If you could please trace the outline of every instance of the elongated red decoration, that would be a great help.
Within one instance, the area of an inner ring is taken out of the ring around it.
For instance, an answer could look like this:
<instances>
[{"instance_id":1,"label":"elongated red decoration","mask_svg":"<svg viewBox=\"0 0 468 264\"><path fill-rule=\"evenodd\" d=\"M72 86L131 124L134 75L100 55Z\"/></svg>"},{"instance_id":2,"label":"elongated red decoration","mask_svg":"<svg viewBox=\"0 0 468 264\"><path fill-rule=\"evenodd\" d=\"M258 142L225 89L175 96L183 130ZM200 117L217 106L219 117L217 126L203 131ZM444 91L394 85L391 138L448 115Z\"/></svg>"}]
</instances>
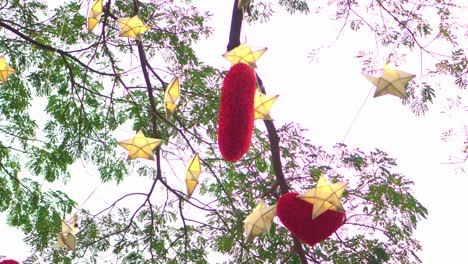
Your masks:
<instances>
[{"instance_id":1,"label":"elongated red decoration","mask_svg":"<svg viewBox=\"0 0 468 264\"><path fill-rule=\"evenodd\" d=\"M345 214L346 213L329 210L312 220L312 215L313 205L303 200L296 197L298 193L289 192L280 197L277 204L277 215L285 227L295 236L308 245L312 246L326 239L334 233L339 228L343 225Z\"/></svg>"},{"instance_id":2,"label":"elongated red decoration","mask_svg":"<svg viewBox=\"0 0 468 264\"><path fill-rule=\"evenodd\" d=\"M237 63L231 67L224 79L223 86L221 92L221 98L218 122L218 143L220 151L224 159L231 162L237 161L247 152L250 147L254 124L254 101L256 86L256 77L253 69L245 63Z\"/></svg>"}]
</instances>

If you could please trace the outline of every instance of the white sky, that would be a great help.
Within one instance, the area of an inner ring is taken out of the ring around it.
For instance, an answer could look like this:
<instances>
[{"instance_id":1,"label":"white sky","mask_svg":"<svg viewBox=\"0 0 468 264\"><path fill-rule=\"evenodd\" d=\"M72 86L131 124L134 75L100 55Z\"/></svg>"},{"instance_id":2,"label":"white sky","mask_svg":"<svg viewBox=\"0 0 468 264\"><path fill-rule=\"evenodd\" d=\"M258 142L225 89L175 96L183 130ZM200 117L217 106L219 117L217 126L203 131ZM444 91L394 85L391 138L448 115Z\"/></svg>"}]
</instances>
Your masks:
<instances>
[{"instance_id":1,"label":"white sky","mask_svg":"<svg viewBox=\"0 0 468 264\"><path fill-rule=\"evenodd\" d=\"M246 38L251 46L260 48L265 46L269 49L258 62L258 72L264 82L268 94L281 94L271 112L278 128L285 123L294 121L309 129L308 136L314 144L330 147L341 140L351 125L351 130L344 143L367 151L377 147L398 160L400 172L416 182L414 189L416 198L429 209L429 219L421 222L415 236L422 242L423 251L419 254L424 263L460 263L464 258L465 246L459 241L468 236L468 229L465 225L460 202L465 201L464 188L468 183L467 174L455 173L452 167L440 163L447 161L451 146L440 140L441 132L451 126L458 126L466 117L447 119L436 105L424 117L415 117L407 106L403 106L398 98L389 95L377 98L366 98L373 87L360 73L361 66L354 57L358 50L375 47L373 42L367 43L362 41L372 38L363 33L347 32L330 48L323 49L319 54L319 63L311 63L308 54L315 48L327 46L334 40L341 25L330 20L326 15L290 16L278 11L267 24L251 26L244 24L242 38ZM136 190L141 192L141 183L137 177L133 177L117 187L112 184L100 184L94 170L88 168L78 169L70 186L64 187L75 200L82 203L97 185L99 187L91 200L110 203L121 195ZM214 35L197 46L202 61L227 69L230 64L220 56L226 51L232 5L222 1L210 1L209 9L214 15L211 24L216 26ZM5 226L4 215L0 215L1 238L0 243L0 254L23 261L27 255L21 233ZM408 63L401 65L400 69L419 75L419 53L408 55ZM438 90L438 102L444 102L449 93ZM363 102L363 108L355 123L351 124ZM384 58L387 54L383 53L378 55Z\"/></svg>"}]
</instances>

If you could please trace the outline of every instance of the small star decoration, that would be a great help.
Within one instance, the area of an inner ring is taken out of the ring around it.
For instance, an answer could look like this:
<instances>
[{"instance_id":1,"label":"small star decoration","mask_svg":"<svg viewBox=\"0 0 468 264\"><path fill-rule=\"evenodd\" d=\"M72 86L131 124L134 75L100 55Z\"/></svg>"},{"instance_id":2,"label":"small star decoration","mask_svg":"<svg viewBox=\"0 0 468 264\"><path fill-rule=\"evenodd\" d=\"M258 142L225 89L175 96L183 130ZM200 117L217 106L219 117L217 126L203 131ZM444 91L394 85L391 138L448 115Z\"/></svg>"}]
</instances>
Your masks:
<instances>
[{"instance_id":1,"label":"small star decoration","mask_svg":"<svg viewBox=\"0 0 468 264\"><path fill-rule=\"evenodd\" d=\"M246 236L246 243L251 243L254 239L254 238L263 233L267 233L270 231L274 216L276 215L276 205L269 206L268 207L262 199L260 202L246 218L244 221L244 228Z\"/></svg>"},{"instance_id":2,"label":"small star decoration","mask_svg":"<svg viewBox=\"0 0 468 264\"><path fill-rule=\"evenodd\" d=\"M347 183L338 182L331 184L321 175L315 188L303 194L298 195L297 197L309 203L313 204L312 220L316 218L328 210L331 210L339 212L344 212L344 209L341 203L340 198L346 187Z\"/></svg>"},{"instance_id":3,"label":"small star decoration","mask_svg":"<svg viewBox=\"0 0 468 264\"><path fill-rule=\"evenodd\" d=\"M253 68L256 68L256 62L264 53L267 49L268 48L264 48L260 50L256 51L252 51L252 50L244 41L244 43L224 54L223 57L225 58L232 63L232 65L239 63L244 63L248 65Z\"/></svg>"},{"instance_id":4,"label":"small star decoration","mask_svg":"<svg viewBox=\"0 0 468 264\"><path fill-rule=\"evenodd\" d=\"M272 106L279 96L280 95L271 96L267 96L257 89L255 96L255 100L254 104L255 110L255 117L253 118L257 119L272 120L271 116L270 115L270 110Z\"/></svg>"},{"instance_id":5,"label":"small star decoration","mask_svg":"<svg viewBox=\"0 0 468 264\"><path fill-rule=\"evenodd\" d=\"M8 79L8 77L16 72L15 69L14 69L8 65L4 56L0 56L0 82L2 83L6 83Z\"/></svg>"},{"instance_id":6,"label":"small star decoration","mask_svg":"<svg viewBox=\"0 0 468 264\"><path fill-rule=\"evenodd\" d=\"M407 83L413 79L416 75L409 73L405 72L394 69L390 69L387 64L385 64L382 71L382 75L379 77L363 74L368 80L376 86L376 90L374 94L374 98L380 96L388 94L394 95L404 99L408 97L408 95L406 92L406 87Z\"/></svg>"},{"instance_id":7,"label":"small star decoration","mask_svg":"<svg viewBox=\"0 0 468 264\"><path fill-rule=\"evenodd\" d=\"M154 160L153 154L153 150L162 143L162 140L153 138L145 137L141 129L135 136L134 138L121 141L117 143L128 151L128 156L127 160L132 160L138 158L142 158L150 160Z\"/></svg>"},{"instance_id":8,"label":"small star decoration","mask_svg":"<svg viewBox=\"0 0 468 264\"><path fill-rule=\"evenodd\" d=\"M197 153L189 160L186 172L186 181L187 193L189 200L193 192L198 184L198 180L201 173L201 168L199 154Z\"/></svg>"},{"instance_id":9,"label":"small star decoration","mask_svg":"<svg viewBox=\"0 0 468 264\"><path fill-rule=\"evenodd\" d=\"M139 17L140 16L136 15L132 17L127 17L118 19L117 21L121 29L119 36L120 37L131 37L137 40L141 41L141 37L143 33L149 29L142 21Z\"/></svg>"}]
</instances>

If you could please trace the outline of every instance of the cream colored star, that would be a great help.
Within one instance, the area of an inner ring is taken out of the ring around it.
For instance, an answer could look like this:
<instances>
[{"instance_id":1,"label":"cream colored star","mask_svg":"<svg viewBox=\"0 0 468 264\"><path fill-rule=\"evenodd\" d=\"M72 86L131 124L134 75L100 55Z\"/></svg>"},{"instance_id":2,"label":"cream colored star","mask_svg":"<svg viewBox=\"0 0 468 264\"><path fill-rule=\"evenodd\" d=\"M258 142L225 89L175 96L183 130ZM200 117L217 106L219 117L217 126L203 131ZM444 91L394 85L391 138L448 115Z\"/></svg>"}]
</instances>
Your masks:
<instances>
[{"instance_id":1,"label":"cream colored star","mask_svg":"<svg viewBox=\"0 0 468 264\"><path fill-rule=\"evenodd\" d=\"M240 11L241 10L244 8L248 7L251 4L249 3L253 0L239 0L238 3L237 7Z\"/></svg>"},{"instance_id":2,"label":"cream colored star","mask_svg":"<svg viewBox=\"0 0 468 264\"><path fill-rule=\"evenodd\" d=\"M128 151L128 156L127 160L132 160L138 158L142 158L150 160L154 160L153 154L153 150L162 143L162 139L149 138L144 136L144 135L141 129L135 136L134 138L121 141L117 143Z\"/></svg>"},{"instance_id":3,"label":"cream colored star","mask_svg":"<svg viewBox=\"0 0 468 264\"><path fill-rule=\"evenodd\" d=\"M363 74L368 80L376 86L376 90L374 94L374 98L382 95L391 94L399 97L404 99L408 97L408 95L406 92L406 86L408 82L412 80L416 76L413 74L389 68L387 64L383 68L381 77L370 76L372 75Z\"/></svg>"},{"instance_id":4,"label":"cream colored star","mask_svg":"<svg viewBox=\"0 0 468 264\"><path fill-rule=\"evenodd\" d=\"M244 221L244 229L246 237L246 243L251 243L254 239L254 238L263 233L267 233L270 231L274 216L276 215L276 204L271 206L266 206L265 202L262 199L260 202L254 209L246 218Z\"/></svg>"},{"instance_id":5,"label":"cream colored star","mask_svg":"<svg viewBox=\"0 0 468 264\"><path fill-rule=\"evenodd\" d=\"M186 181L187 193L189 200L193 192L198 184L199 180L199 177L201 173L201 167L199 155L197 152L189 161L188 164L186 171Z\"/></svg>"},{"instance_id":6,"label":"cream colored star","mask_svg":"<svg viewBox=\"0 0 468 264\"><path fill-rule=\"evenodd\" d=\"M180 95L180 88L179 79L175 77L167 87L165 91L165 95L164 99L166 115L166 119L170 118L174 112L177 105L177 102Z\"/></svg>"},{"instance_id":7,"label":"cream colored star","mask_svg":"<svg viewBox=\"0 0 468 264\"><path fill-rule=\"evenodd\" d=\"M118 19L117 21L121 29L119 36L120 37L131 37L137 40L141 41L141 37L143 33L149 29L142 21L139 17L140 16L136 15L132 17L127 17Z\"/></svg>"},{"instance_id":8,"label":"cream colored star","mask_svg":"<svg viewBox=\"0 0 468 264\"><path fill-rule=\"evenodd\" d=\"M96 0L91 7L88 14L87 22L88 32L92 32L95 27L99 22L100 20L100 18L103 12L103 4L102 0Z\"/></svg>"},{"instance_id":9,"label":"cream colored star","mask_svg":"<svg viewBox=\"0 0 468 264\"><path fill-rule=\"evenodd\" d=\"M267 96L261 92L257 89L256 92L254 101L255 115L255 119L273 120L272 119L270 115L270 110L272 106L279 96L280 95L271 96Z\"/></svg>"},{"instance_id":10,"label":"cream colored star","mask_svg":"<svg viewBox=\"0 0 468 264\"><path fill-rule=\"evenodd\" d=\"M8 77L16 72L15 69L14 69L8 65L4 56L0 56L0 82L2 83L6 83L8 79Z\"/></svg>"},{"instance_id":11,"label":"cream colored star","mask_svg":"<svg viewBox=\"0 0 468 264\"><path fill-rule=\"evenodd\" d=\"M244 63L248 65L253 68L256 68L256 62L263 54L267 49L268 48L264 48L254 52L244 41L244 43L224 54L223 57L230 61L233 65L239 63Z\"/></svg>"},{"instance_id":12,"label":"cream colored star","mask_svg":"<svg viewBox=\"0 0 468 264\"><path fill-rule=\"evenodd\" d=\"M344 209L341 203L340 198L346 187L347 183L338 182L331 184L321 175L315 188L303 194L298 195L297 197L309 203L313 204L312 220L316 218L328 210L331 210L339 212L344 212Z\"/></svg>"},{"instance_id":13,"label":"cream colored star","mask_svg":"<svg viewBox=\"0 0 468 264\"><path fill-rule=\"evenodd\" d=\"M76 248L76 234L78 230L77 225L77 216L75 213L69 221L62 220L61 223L61 231L59 235L57 243L57 247L69 249L74 251Z\"/></svg>"}]
</instances>

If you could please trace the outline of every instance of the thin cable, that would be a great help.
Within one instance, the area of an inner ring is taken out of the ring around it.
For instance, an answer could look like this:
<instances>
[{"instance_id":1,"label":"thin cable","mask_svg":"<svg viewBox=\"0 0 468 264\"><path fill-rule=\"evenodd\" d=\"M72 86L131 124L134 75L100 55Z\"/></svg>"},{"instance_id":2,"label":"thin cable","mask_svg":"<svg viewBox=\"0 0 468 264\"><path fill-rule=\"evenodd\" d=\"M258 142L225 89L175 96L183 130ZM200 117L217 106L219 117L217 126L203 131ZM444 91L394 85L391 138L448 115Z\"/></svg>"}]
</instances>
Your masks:
<instances>
[{"instance_id":1,"label":"thin cable","mask_svg":"<svg viewBox=\"0 0 468 264\"><path fill-rule=\"evenodd\" d=\"M353 119L348 127L348 128L340 143L339 147L336 150L330 161L322 174L326 174L326 173L329 169L332 163L335 159L338 153L341 149L341 148L350 132L352 128L356 122L359 116L367 102L373 90L374 89L370 89L366 97L359 108Z\"/></svg>"},{"instance_id":2,"label":"thin cable","mask_svg":"<svg viewBox=\"0 0 468 264\"><path fill-rule=\"evenodd\" d=\"M350 125L343 138L341 142L343 144L346 139L348 135L355 123L362 110L367 102L370 96L373 89L370 89L368 94L367 95L365 99L358 110L354 118L350 124Z\"/></svg>"}]
</instances>

